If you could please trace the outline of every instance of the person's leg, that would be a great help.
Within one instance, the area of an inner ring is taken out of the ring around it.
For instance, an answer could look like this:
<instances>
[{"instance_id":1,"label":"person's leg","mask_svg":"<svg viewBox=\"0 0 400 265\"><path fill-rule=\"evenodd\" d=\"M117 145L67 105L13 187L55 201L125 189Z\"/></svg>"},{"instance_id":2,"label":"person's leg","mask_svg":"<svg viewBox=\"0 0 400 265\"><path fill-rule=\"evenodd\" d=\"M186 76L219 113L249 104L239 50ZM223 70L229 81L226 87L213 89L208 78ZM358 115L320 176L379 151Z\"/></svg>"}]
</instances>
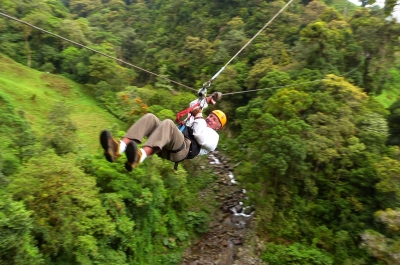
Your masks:
<instances>
[{"instance_id":1,"label":"person's leg","mask_svg":"<svg viewBox=\"0 0 400 265\"><path fill-rule=\"evenodd\" d=\"M191 142L189 139L185 138L184 139L184 144L182 147L182 149L179 149L175 151L168 150L164 148L157 154L161 157L161 158L169 160L173 162L178 162L184 160L187 156L190 148Z\"/></svg>"},{"instance_id":2,"label":"person's leg","mask_svg":"<svg viewBox=\"0 0 400 265\"><path fill-rule=\"evenodd\" d=\"M158 152L162 150L174 151L186 146L184 144L184 137L181 131L177 127L172 120L167 119L161 122L149 136L148 134L148 139L144 145L143 150L146 154L150 155ZM143 160L143 153L139 151L135 142L130 142L127 147L126 150L127 161L124 167L129 171L138 166ZM162 157L171 160L170 156Z\"/></svg>"},{"instance_id":3,"label":"person's leg","mask_svg":"<svg viewBox=\"0 0 400 265\"><path fill-rule=\"evenodd\" d=\"M168 119L161 122L161 123L148 138L144 146L153 148L155 152L157 152L164 148L170 151L180 149L184 141L184 137L182 133L175 124L172 120Z\"/></svg>"},{"instance_id":4,"label":"person's leg","mask_svg":"<svg viewBox=\"0 0 400 265\"><path fill-rule=\"evenodd\" d=\"M126 144L127 144L132 140L136 142L137 143L141 143L143 138L146 137L150 136L161 123L161 121L154 115L149 113L147 114L146 114L133 124L128 130L122 139Z\"/></svg>"},{"instance_id":5,"label":"person's leg","mask_svg":"<svg viewBox=\"0 0 400 265\"><path fill-rule=\"evenodd\" d=\"M146 114L131 126L125 135L120 141L116 141L112 136L110 131L106 130L102 131L100 137L100 141L101 145L104 150L104 154L106 158L109 162L113 162L126 150L127 146L132 140L138 143L141 143L142 139L150 135L161 122L155 115L151 114Z\"/></svg>"}]
</instances>

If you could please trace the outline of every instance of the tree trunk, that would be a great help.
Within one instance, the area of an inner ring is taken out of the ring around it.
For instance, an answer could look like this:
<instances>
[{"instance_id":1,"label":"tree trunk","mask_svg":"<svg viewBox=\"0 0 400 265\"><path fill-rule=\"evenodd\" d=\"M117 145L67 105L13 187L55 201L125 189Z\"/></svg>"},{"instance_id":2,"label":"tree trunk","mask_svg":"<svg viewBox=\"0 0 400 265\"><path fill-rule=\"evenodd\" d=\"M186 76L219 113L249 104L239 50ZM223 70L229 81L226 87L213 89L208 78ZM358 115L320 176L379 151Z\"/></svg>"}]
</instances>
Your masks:
<instances>
[{"instance_id":1,"label":"tree trunk","mask_svg":"<svg viewBox=\"0 0 400 265\"><path fill-rule=\"evenodd\" d=\"M346 2L343 13L343 16L346 17L348 8L349 1L347 0L346 1Z\"/></svg>"}]
</instances>

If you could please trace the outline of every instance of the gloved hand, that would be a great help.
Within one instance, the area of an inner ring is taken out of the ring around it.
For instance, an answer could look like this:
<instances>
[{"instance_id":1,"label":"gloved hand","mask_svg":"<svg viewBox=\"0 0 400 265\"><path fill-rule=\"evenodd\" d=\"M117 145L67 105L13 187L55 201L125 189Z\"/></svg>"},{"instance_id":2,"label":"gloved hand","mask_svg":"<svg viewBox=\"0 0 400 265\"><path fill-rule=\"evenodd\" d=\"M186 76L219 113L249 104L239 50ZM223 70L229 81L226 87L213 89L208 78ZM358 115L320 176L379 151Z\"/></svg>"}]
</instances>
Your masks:
<instances>
[{"instance_id":1,"label":"gloved hand","mask_svg":"<svg viewBox=\"0 0 400 265\"><path fill-rule=\"evenodd\" d=\"M211 94L209 102L209 104L213 104L212 105L216 104L216 102L218 102L222 97L222 93L220 92L213 92L215 93Z\"/></svg>"},{"instance_id":2,"label":"gloved hand","mask_svg":"<svg viewBox=\"0 0 400 265\"><path fill-rule=\"evenodd\" d=\"M202 109L199 107L197 107L193 109L190 113L191 115L195 117L196 115L202 112Z\"/></svg>"}]
</instances>

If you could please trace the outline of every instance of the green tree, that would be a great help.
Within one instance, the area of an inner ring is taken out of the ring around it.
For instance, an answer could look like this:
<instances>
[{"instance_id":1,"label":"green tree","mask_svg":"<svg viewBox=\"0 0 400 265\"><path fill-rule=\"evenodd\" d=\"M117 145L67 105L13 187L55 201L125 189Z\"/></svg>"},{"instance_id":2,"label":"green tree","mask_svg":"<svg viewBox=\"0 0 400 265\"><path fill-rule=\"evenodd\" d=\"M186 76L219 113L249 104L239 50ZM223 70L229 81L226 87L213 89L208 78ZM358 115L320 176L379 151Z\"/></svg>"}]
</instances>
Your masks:
<instances>
[{"instance_id":1,"label":"green tree","mask_svg":"<svg viewBox=\"0 0 400 265\"><path fill-rule=\"evenodd\" d=\"M263 77L270 71L277 67L273 66L273 62L271 58L266 58L268 59L260 59L252 68L249 72L248 76L246 79L246 85L249 89L253 89L257 87L259 80Z\"/></svg>"},{"instance_id":2,"label":"green tree","mask_svg":"<svg viewBox=\"0 0 400 265\"><path fill-rule=\"evenodd\" d=\"M92 13L93 12L97 9L101 8L102 4L100 0L88 1L90 0L69 0L68 4L70 9L72 13L85 17Z\"/></svg>"},{"instance_id":3,"label":"green tree","mask_svg":"<svg viewBox=\"0 0 400 265\"><path fill-rule=\"evenodd\" d=\"M300 264L319 265L332 265L333 261L332 257L328 254L323 252L318 249L313 247L309 247L299 243L295 243L287 246L285 245L278 245L270 242L267 246L267 251L262 255L263 260L267 262L272 265Z\"/></svg>"},{"instance_id":4,"label":"green tree","mask_svg":"<svg viewBox=\"0 0 400 265\"><path fill-rule=\"evenodd\" d=\"M35 154L36 136L30 125L26 119L24 111L20 110L17 113L12 103L7 100L7 97L0 95L0 101L1 105L0 110L0 128L1 146L4 164L2 170L5 175L11 175L16 172L16 171L21 164L26 161Z\"/></svg>"},{"instance_id":5,"label":"green tree","mask_svg":"<svg viewBox=\"0 0 400 265\"><path fill-rule=\"evenodd\" d=\"M10 195L1 193L0 198L0 260L1 264L9 265L16 264L29 264L36 265L45 264L41 254L38 249L32 236L34 224L33 218L31 217L32 212L26 210L22 202L18 202L13 200Z\"/></svg>"},{"instance_id":6,"label":"green tree","mask_svg":"<svg viewBox=\"0 0 400 265\"><path fill-rule=\"evenodd\" d=\"M388 140L388 144L393 145L399 145L400 143L400 99L398 99L389 107L390 115L389 113L388 120L389 132L390 134Z\"/></svg>"},{"instance_id":7,"label":"green tree","mask_svg":"<svg viewBox=\"0 0 400 265\"><path fill-rule=\"evenodd\" d=\"M332 8L328 8L320 15L319 20L309 24L300 32L300 42L296 49L297 56L298 60L306 60L308 65L315 69L325 70L325 72L329 72L336 71L336 73L343 72L347 69L346 60L346 48L354 42L352 30L349 24L345 22L339 13Z\"/></svg>"},{"instance_id":8,"label":"green tree","mask_svg":"<svg viewBox=\"0 0 400 265\"><path fill-rule=\"evenodd\" d=\"M286 72L282 72L277 70L273 70L269 72L264 76L264 77L260 79L259 84L260 89L263 89L270 88L269 90L265 91L265 90L258 92L258 95L265 96L263 97L268 96L267 97L271 95L271 90L275 90L280 87L290 84L291 78Z\"/></svg>"},{"instance_id":9,"label":"green tree","mask_svg":"<svg viewBox=\"0 0 400 265\"><path fill-rule=\"evenodd\" d=\"M399 177L400 171L400 163L397 159L393 159L388 157L383 157L380 161L376 163L376 169L380 180L377 184L377 188L383 192L388 193L392 193L396 194L396 199L400 197L400 186L399 181L400 181ZM394 147L396 153L399 153L398 147Z\"/></svg>"},{"instance_id":10,"label":"green tree","mask_svg":"<svg viewBox=\"0 0 400 265\"><path fill-rule=\"evenodd\" d=\"M63 58L62 62L62 66L61 66L63 71L67 76L69 78L73 80L86 82L88 80L84 78L87 77L88 69L87 63L85 61L82 57L86 55L80 50L74 47L69 47L65 49L64 49L61 54Z\"/></svg>"},{"instance_id":11,"label":"green tree","mask_svg":"<svg viewBox=\"0 0 400 265\"><path fill-rule=\"evenodd\" d=\"M397 23L383 19L385 16L381 13L372 11L368 9L361 9L354 14L353 19L349 22L351 26L358 44L362 47L362 51L366 58L365 66L363 70L363 81L362 86L366 88L366 92L381 93L381 84L391 77L388 71L395 57L392 55L397 51L398 41L391 36L400 36L400 27Z\"/></svg>"},{"instance_id":12,"label":"green tree","mask_svg":"<svg viewBox=\"0 0 400 265\"><path fill-rule=\"evenodd\" d=\"M240 122L241 132L236 141L242 165L235 171L240 182L245 183L246 190L250 191L249 196L255 203L258 213L258 227L265 230L273 240L286 240L308 242L315 242L316 246L334 255L333 265L359 260L368 260L367 253L359 251L357 247L358 241L354 239L362 230L360 226L373 223L371 209L377 210L384 205L395 205L395 201L388 201L378 196L374 196L378 175L374 165L386 151L385 142L387 135L387 126L384 119L383 107L373 104L366 94L343 79L329 74L322 83L298 89L281 88L266 100L254 99L246 107L238 108L237 117ZM336 234L341 236L340 242L334 240Z\"/></svg>"},{"instance_id":13,"label":"green tree","mask_svg":"<svg viewBox=\"0 0 400 265\"><path fill-rule=\"evenodd\" d=\"M389 230L389 235L384 235L376 231L372 230L366 230L361 236L363 241L363 245L373 256L389 265L394 265L400 263L400 258L398 254L400 250L400 241L398 238L400 229L400 225L399 221L400 213L399 209L388 209L384 211L378 211L376 214L376 218L387 226Z\"/></svg>"},{"instance_id":14,"label":"green tree","mask_svg":"<svg viewBox=\"0 0 400 265\"><path fill-rule=\"evenodd\" d=\"M75 151L76 135L77 128L70 118L70 111L69 106L62 102L60 102L55 104L53 108L50 112L48 117L48 121L46 135L43 139L45 146L49 146L55 150L58 155L62 155L71 152Z\"/></svg>"},{"instance_id":15,"label":"green tree","mask_svg":"<svg viewBox=\"0 0 400 265\"><path fill-rule=\"evenodd\" d=\"M74 158L65 156L62 158L51 152L44 152L38 157L31 159L19 174L15 175L9 186L8 190L16 200L24 202L28 211L32 212L33 227L32 234L39 243L38 248L47 261L66 261L81 264L91 264L95 260L101 258L102 250L97 239L103 236L112 236L115 232L115 226L110 219L101 203L94 178L87 176L80 170L74 166Z\"/></svg>"},{"instance_id":16,"label":"green tree","mask_svg":"<svg viewBox=\"0 0 400 265\"><path fill-rule=\"evenodd\" d=\"M11 135L13 142L11 147L17 151L17 155L19 159L21 164L27 161L31 157L35 155L36 151L34 147L36 144L36 136L34 132L31 128L25 117L25 113L22 111L18 111L19 117L14 124L16 131L15 133Z\"/></svg>"}]
</instances>

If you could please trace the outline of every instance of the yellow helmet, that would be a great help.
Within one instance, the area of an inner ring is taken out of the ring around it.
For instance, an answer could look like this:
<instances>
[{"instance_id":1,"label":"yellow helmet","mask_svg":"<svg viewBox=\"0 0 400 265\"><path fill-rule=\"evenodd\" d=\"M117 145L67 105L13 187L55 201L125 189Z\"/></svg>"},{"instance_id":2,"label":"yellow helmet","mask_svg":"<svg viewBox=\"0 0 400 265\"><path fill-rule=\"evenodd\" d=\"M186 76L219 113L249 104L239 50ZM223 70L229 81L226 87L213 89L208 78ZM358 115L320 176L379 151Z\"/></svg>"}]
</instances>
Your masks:
<instances>
[{"instance_id":1,"label":"yellow helmet","mask_svg":"<svg viewBox=\"0 0 400 265\"><path fill-rule=\"evenodd\" d=\"M227 121L227 117L226 117L225 113L224 113L220 110L215 110L211 112L211 113L215 114L218 118L221 124L221 128L225 125Z\"/></svg>"}]
</instances>

